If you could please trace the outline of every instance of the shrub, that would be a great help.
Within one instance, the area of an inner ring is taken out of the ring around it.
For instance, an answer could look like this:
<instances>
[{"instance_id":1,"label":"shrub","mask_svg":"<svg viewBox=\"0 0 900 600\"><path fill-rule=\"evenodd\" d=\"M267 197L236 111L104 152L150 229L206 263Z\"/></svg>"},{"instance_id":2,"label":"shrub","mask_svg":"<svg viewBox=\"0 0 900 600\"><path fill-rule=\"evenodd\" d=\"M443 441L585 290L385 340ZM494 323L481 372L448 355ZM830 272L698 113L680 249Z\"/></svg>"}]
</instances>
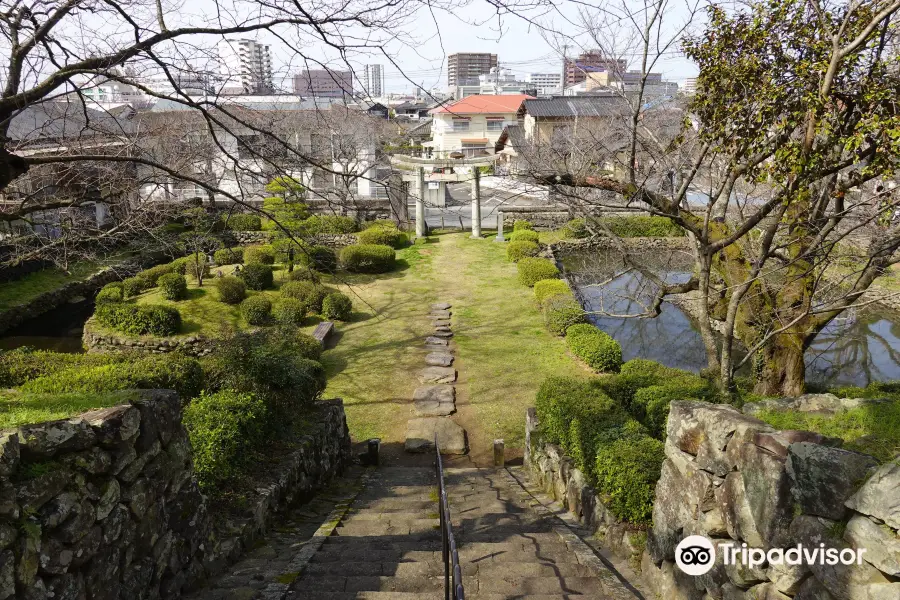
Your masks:
<instances>
[{"instance_id":1,"label":"shrub","mask_svg":"<svg viewBox=\"0 0 900 600\"><path fill-rule=\"evenodd\" d=\"M339 292L332 292L325 297L322 304L321 314L325 319L343 321L349 321L352 311L352 300L346 295Z\"/></svg>"},{"instance_id":2,"label":"shrub","mask_svg":"<svg viewBox=\"0 0 900 600\"><path fill-rule=\"evenodd\" d=\"M306 310L306 305L301 301L294 298L284 297L275 301L272 307L272 316L279 322L285 324L298 325L302 323Z\"/></svg>"},{"instance_id":3,"label":"shrub","mask_svg":"<svg viewBox=\"0 0 900 600\"><path fill-rule=\"evenodd\" d=\"M243 256L243 260L246 265L254 264L273 265L275 262L275 250L270 246L251 246L244 249Z\"/></svg>"},{"instance_id":4,"label":"shrub","mask_svg":"<svg viewBox=\"0 0 900 600\"><path fill-rule=\"evenodd\" d=\"M247 461L254 446L263 440L268 417L265 402L253 393L245 393L229 390L224 390L213 393L204 393L189 404L184 411L184 423L188 431L193 452L194 466L201 488L208 491L226 482L237 474L243 463Z\"/></svg>"},{"instance_id":5,"label":"shrub","mask_svg":"<svg viewBox=\"0 0 900 600\"><path fill-rule=\"evenodd\" d=\"M619 372L622 362L622 354L620 344L607 334L589 323L571 325L566 331L566 343L572 352L587 363L594 370L600 372Z\"/></svg>"},{"instance_id":6,"label":"shrub","mask_svg":"<svg viewBox=\"0 0 900 600\"><path fill-rule=\"evenodd\" d=\"M240 303L246 298L246 286L243 280L234 276L227 276L215 280L215 285L217 290L218 300L230 305L235 305Z\"/></svg>"},{"instance_id":7,"label":"shrub","mask_svg":"<svg viewBox=\"0 0 900 600\"><path fill-rule=\"evenodd\" d=\"M513 228L514 232L524 230L533 230L534 228L533 224L526 220L515 220Z\"/></svg>"},{"instance_id":8,"label":"shrub","mask_svg":"<svg viewBox=\"0 0 900 600\"><path fill-rule=\"evenodd\" d=\"M171 272L183 275L187 275L187 263L190 257L182 257L171 262L169 265L171 268Z\"/></svg>"},{"instance_id":9,"label":"shrub","mask_svg":"<svg viewBox=\"0 0 900 600\"><path fill-rule=\"evenodd\" d=\"M287 282L281 286L281 295L287 297L294 298L303 302L307 309L312 313L318 314L322 312L323 304L325 297L336 291L334 289L308 281L299 281L295 282Z\"/></svg>"},{"instance_id":10,"label":"shrub","mask_svg":"<svg viewBox=\"0 0 900 600\"><path fill-rule=\"evenodd\" d=\"M149 287L157 286L159 278L164 275L175 272L172 263L165 264L159 265L139 272L136 276L148 281L150 285Z\"/></svg>"},{"instance_id":11,"label":"shrub","mask_svg":"<svg viewBox=\"0 0 900 600\"><path fill-rule=\"evenodd\" d=\"M12 350L0 351L0 388L8 388L20 386L28 381L75 366L96 366L124 360L129 356L124 353L96 354L75 354L18 348Z\"/></svg>"},{"instance_id":12,"label":"shrub","mask_svg":"<svg viewBox=\"0 0 900 600\"><path fill-rule=\"evenodd\" d=\"M396 256L394 249L390 246L384 245L355 244L344 247L340 252L340 263L349 271L363 273L382 273L390 271L394 267Z\"/></svg>"},{"instance_id":13,"label":"shrub","mask_svg":"<svg viewBox=\"0 0 900 600\"><path fill-rule=\"evenodd\" d=\"M408 236L405 233L401 232L392 224L390 226L382 224L370 227L361 232L357 236L360 244L379 245L389 246L393 248L402 248L409 244Z\"/></svg>"},{"instance_id":14,"label":"shrub","mask_svg":"<svg viewBox=\"0 0 900 600\"><path fill-rule=\"evenodd\" d=\"M103 304L98 306L95 312L95 317L101 325L132 335L143 335L170 336L179 332L181 325L181 318L178 310L170 306L149 304Z\"/></svg>"},{"instance_id":15,"label":"shrub","mask_svg":"<svg viewBox=\"0 0 900 600\"><path fill-rule=\"evenodd\" d=\"M566 282L560 279L545 279L536 282L534 285L534 293L538 304L542 304L547 297L558 294L572 294Z\"/></svg>"},{"instance_id":16,"label":"shrub","mask_svg":"<svg viewBox=\"0 0 900 600\"><path fill-rule=\"evenodd\" d=\"M209 276L210 272L210 266L207 257L200 252L196 257L192 255L184 258L184 264L185 270L184 274L191 277L196 280L199 280L198 271L202 272L203 277Z\"/></svg>"},{"instance_id":17,"label":"shrub","mask_svg":"<svg viewBox=\"0 0 900 600\"><path fill-rule=\"evenodd\" d=\"M124 297L129 298L136 296L153 286L151 284L147 279L137 276L129 278L127 278L122 282L123 286L123 291Z\"/></svg>"},{"instance_id":18,"label":"shrub","mask_svg":"<svg viewBox=\"0 0 900 600\"><path fill-rule=\"evenodd\" d=\"M684 381L677 381L668 384L647 386L636 390L632 404L632 408L636 417L644 423L652 435L661 439L665 437L670 404L672 400L695 399L703 399L709 395L708 384L698 376L696 382Z\"/></svg>"},{"instance_id":19,"label":"shrub","mask_svg":"<svg viewBox=\"0 0 900 600\"><path fill-rule=\"evenodd\" d=\"M663 442L646 436L634 436L614 441L598 449L594 470L597 486L604 497L604 502L618 518L634 524L648 525L651 523L656 484L660 477L662 464L665 458Z\"/></svg>"},{"instance_id":20,"label":"shrub","mask_svg":"<svg viewBox=\"0 0 900 600\"><path fill-rule=\"evenodd\" d=\"M162 295L165 299L174 301L181 300L187 297L187 283L185 277L181 275L173 273L169 273L160 277L158 283Z\"/></svg>"},{"instance_id":21,"label":"shrub","mask_svg":"<svg viewBox=\"0 0 900 600\"><path fill-rule=\"evenodd\" d=\"M519 282L528 287L532 287L539 281L543 280L556 279L559 275L559 271L552 261L545 259L529 257L520 260L517 265Z\"/></svg>"},{"instance_id":22,"label":"shrub","mask_svg":"<svg viewBox=\"0 0 900 600\"><path fill-rule=\"evenodd\" d=\"M247 288L253 290L264 290L272 287L274 282L273 271L272 267L268 265L256 263L251 263L245 265L238 275L244 282Z\"/></svg>"},{"instance_id":23,"label":"shrub","mask_svg":"<svg viewBox=\"0 0 900 600\"><path fill-rule=\"evenodd\" d=\"M536 256L541 251L539 246L536 242L522 240L524 241L513 241L508 243L506 252L508 261L517 262L523 258Z\"/></svg>"},{"instance_id":24,"label":"shrub","mask_svg":"<svg viewBox=\"0 0 900 600\"><path fill-rule=\"evenodd\" d=\"M318 273L312 269L307 267L296 269L288 274L288 279L291 281L307 281L318 282L319 278Z\"/></svg>"},{"instance_id":25,"label":"shrub","mask_svg":"<svg viewBox=\"0 0 900 600\"><path fill-rule=\"evenodd\" d=\"M605 217L601 220L615 236L622 237L679 237L684 236L684 231L672 222L669 218L657 216L622 216L620 217Z\"/></svg>"},{"instance_id":26,"label":"shrub","mask_svg":"<svg viewBox=\"0 0 900 600\"><path fill-rule=\"evenodd\" d=\"M95 298L95 304L101 304L115 302L121 302L124 298L122 282L116 282L114 283L108 284L101 289L97 294Z\"/></svg>"},{"instance_id":27,"label":"shrub","mask_svg":"<svg viewBox=\"0 0 900 600\"><path fill-rule=\"evenodd\" d=\"M589 236L589 232L586 226L586 222L584 218L576 218L567 222L565 226L562 229L562 233L565 238L576 239L584 238Z\"/></svg>"},{"instance_id":28,"label":"shrub","mask_svg":"<svg viewBox=\"0 0 900 600\"><path fill-rule=\"evenodd\" d=\"M272 309L272 304L265 296L257 295L245 299L241 304L241 311L244 318L249 325L263 325L267 323Z\"/></svg>"},{"instance_id":29,"label":"shrub","mask_svg":"<svg viewBox=\"0 0 900 600\"><path fill-rule=\"evenodd\" d=\"M235 247L231 248L216 250L213 256L215 263L220 266L234 264L241 264L243 261L243 248L239 247Z\"/></svg>"},{"instance_id":30,"label":"shrub","mask_svg":"<svg viewBox=\"0 0 900 600\"><path fill-rule=\"evenodd\" d=\"M320 360L323 349L320 342L310 335L297 330L295 327L282 326L265 331L265 343L278 351L286 354L316 361Z\"/></svg>"},{"instance_id":31,"label":"shrub","mask_svg":"<svg viewBox=\"0 0 900 600\"><path fill-rule=\"evenodd\" d=\"M337 255L334 250L325 246L318 245L308 248L305 252L301 252L301 264L322 272L333 273L337 268Z\"/></svg>"},{"instance_id":32,"label":"shrub","mask_svg":"<svg viewBox=\"0 0 900 600\"><path fill-rule=\"evenodd\" d=\"M262 228L261 218L255 214L235 214L230 216L227 218L226 229L233 231L260 231Z\"/></svg>"},{"instance_id":33,"label":"shrub","mask_svg":"<svg viewBox=\"0 0 900 600\"><path fill-rule=\"evenodd\" d=\"M532 230L528 229L520 229L522 230L515 231L509 235L509 241L528 241L537 242L539 241L539 237L538 233Z\"/></svg>"},{"instance_id":34,"label":"shrub","mask_svg":"<svg viewBox=\"0 0 900 600\"><path fill-rule=\"evenodd\" d=\"M563 336L568 328L573 325L588 322L585 313L581 306L571 293L566 294L558 294L545 298L542 305L545 325L549 331L559 336Z\"/></svg>"},{"instance_id":35,"label":"shrub","mask_svg":"<svg viewBox=\"0 0 900 600\"><path fill-rule=\"evenodd\" d=\"M323 215L319 216L312 216L306 219L303 223L303 227L308 235L329 234L344 234L356 232L358 229L358 223L354 218L350 217L331 215Z\"/></svg>"}]
</instances>

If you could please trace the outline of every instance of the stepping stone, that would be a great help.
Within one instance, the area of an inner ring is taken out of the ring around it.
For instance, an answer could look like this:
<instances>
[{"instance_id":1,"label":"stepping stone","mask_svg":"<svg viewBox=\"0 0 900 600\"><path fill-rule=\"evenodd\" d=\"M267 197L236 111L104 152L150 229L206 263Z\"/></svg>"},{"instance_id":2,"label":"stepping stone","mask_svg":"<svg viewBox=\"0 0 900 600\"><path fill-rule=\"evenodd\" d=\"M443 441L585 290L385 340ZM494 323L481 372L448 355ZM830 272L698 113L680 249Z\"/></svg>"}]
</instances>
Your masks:
<instances>
[{"instance_id":1,"label":"stepping stone","mask_svg":"<svg viewBox=\"0 0 900 600\"><path fill-rule=\"evenodd\" d=\"M451 304L450 303L442 302L438 302L440 303L435 303L431 305L431 309L434 310L447 310L451 308Z\"/></svg>"},{"instance_id":2,"label":"stepping stone","mask_svg":"<svg viewBox=\"0 0 900 600\"><path fill-rule=\"evenodd\" d=\"M437 326L433 329L437 332L447 332L451 331L451 327L448 325L444 325L440 326Z\"/></svg>"},{"instance_id":3,"label":"stepping stone","mask_svg":"<svg viewBox=\"0 0 900 600\"><path fill-rule=\"evenodd\" d=\"M450 319L452 313L448 310L433 310L429 316L434 319Z\"/></svg>"},{"instance_id":4,"label":"stepping stone","mask_svg":"<svg viewBox=\"0 0 900 600\"><path fill-rule=\"evenodd\" d=\"M431 336L427 336L425 340L426 345L437 346L447 346L449 342L447 339L442 339L441 337Z\"/></svg>"},{"instance_id":5,"label":"stepping stone","mask_svg":"<svg viewBox=\"0 0 900 600\"><path fill-rule=\"evenodd\" d=\"M436 366L447 367L451 366L454 360L453 355L445 352L432 352L426 355L425 360L426 364L430 366Z\"/></svg>"},{"instance_id":6,"label":"stepping stone","mask_svg":"<svg viewBox=\"0 0 900 600\"><path fill-rule=\"evenodd\" d=\"M451 325L451 321L448 319L436 319L432 321L432 325L436 327L441 327L445 326L448 327Z\"/></svg>"},{"instance_id":7,"label":"stepping stone","mask_svg":"<svg viewBox=\"0 0 900 600\"><path fill-rule=\"evenodd\" d=\"M406 452L423 452L434 451L434 441L436 436L442 454L465 454L467 450L467 438L465 430L448 417L422 417L408 420L407 426L405 448Z\"/></svg>"},{"instance_id":8,"label":"stepping stone","mask_svg":"<svg viewBox=\"0 0 900 600\"><path fill-rule=\"evenodd\" d=\"M420 387L416 389L413 396L414 404L414 409L416 416L424 417L431 416L446 416L455 412L455 389L453 386L441 385L432 385Z\"/></svg>"},{"instance_id":9,"label":"stepping stone","mask_svg":"<svg viewBox=\"0 0 900 600\"><path fill-rule=\"evenodd\" d=\"M453 337L453 333L451 331L447 330L448 331L435 331L432 336L432 337L443 338L449 338Z\"/></svg>"},{"instance_id":10,"label":"stepping stone","mask_svg":"<svg viewBox=\"0 0 900 600\"><path fill-rule=\"evenodd\" d=\"M419 372L418 377L421 383L455 383L457 376L456 370L451 367L429 366Z\"/></svg>"}]
</instances>

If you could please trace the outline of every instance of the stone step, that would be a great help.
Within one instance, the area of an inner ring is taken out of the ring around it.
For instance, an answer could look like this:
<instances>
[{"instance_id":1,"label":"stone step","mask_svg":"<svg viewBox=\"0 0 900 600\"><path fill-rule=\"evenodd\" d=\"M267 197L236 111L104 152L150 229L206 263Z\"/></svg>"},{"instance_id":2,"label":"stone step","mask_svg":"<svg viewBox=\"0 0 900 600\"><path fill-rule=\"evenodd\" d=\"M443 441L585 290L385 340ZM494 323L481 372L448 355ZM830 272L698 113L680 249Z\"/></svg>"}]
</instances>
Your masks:
<instances>
[{"instance_id":1,"label":"stone step","mask_svg":"<svg viewBox=\"0 0 900 600\"><path fill-rule=\"evenodd\" d=\"M383 576L406 577L438 577L444 575L444 564L440 561L404 562L365 562L346 561L338 565L330 562L311 563L304 572L304 577L311 577L315 575L330 576ZM460 563L463 575L467 577L495 577L507 579L525 577L590 577L595 575L590 567L576 563L522 562L505 562L484 561Z\"/></svg>"},{"instance_id":2,"label":"stone step","mask_svg":"<svg viewBox=\"0 0 900 600\"><path fill-rule=\"evenodd\" d=\"M421 417L408 420L405 442L405 450L409 452L424 452L433 451L436 436L442 454L465 454L468 450L467 439L465 430L457 424L449 417Z\"/></svg>"},{"instance_id":3,"label":"stone step","mask_svg":"<svg viewBox=\"0 0 900 600\"><path fill-rule=\"evenodd\" d=\"M519 597L525 594L537 594L600 595L605 593L604 582L595 577L561 576L503 578L470 576L463 575L463 585L468 595L479 593L488 593ZM444 591L444 577L438 574L430 576L377 576L327 575L303 576L292 588L303 597L309 592L333 591L338 592L407 592L423 594Z\"/></svg>"},{"instance_id":4,"label":"stone step","mask_svg":"<svg viewBox=\"0 0 900 600\"><path fill-rule=\"evenodd\" d=\"M445 302L436 302L438 303L434 303L430 306L431 310L448 310L453 306L449 303Z\"/></svg>"},{"instance_id":5,"label":"stone step","mask_svg":"<svg viewBox=\"0 0 900 600\"><path fill-rule=\"evenodd\" d=\"M449 310L431 310L429 316L434 319L450 319L453 313Z\"/></svg>"},{"instance_id":6,"label":"stone step","mask_svg":"<svg viewBox=\"0 0 900 600\"><path fill-rule=\"evenodd\" d=\"M426 348L435 347L443 347L446 351L446 348L449 344L449 340L433 335L426 337L424 341Z\"/></svg>"},{"instance_id":7,"label":"stone step","mask_svg":"<svg viewBox=\"0 0 900 600\"><path fill-rule=\"evenodd\" d=\"M451 367L430 366L419 371L418 376L419 381L423 384L451 384L455 382L457 378L457 373L455 369Z\"/></svg>"},{"instance_id":8,"label":"stone step","mask_svg":"<svg viewBox=\"0 0 900 600\"><path fill-rule=\"evenodd\" d=\"M445 600L444 592L423 594L414 592L385 592L363 591L361 592L307 592L302 596L303 600ZM466 591L466 600L569 600L581 594L534 594L510 596L505 594L483 593L470 593ZM591 600L611 600L613 596L594 596Z\"/></svg>"},{"instance_id":9,"label":"stone step","mask_svg":"<svg viewBox=\"0 0 900 600\"><path fill-rule=\"evenodd\" d=\"M292 587L300 598L305 598L308 592L331 591L357 592L362 591L427 593L442 592L444 588L444 578L437 575L424 577L420 576L399 577L393 576L345 576L338 574L326 575L304 576Z\"/></svg>"},{"instance_id":10,"label":"stone step","mask_svg":"<svg viewBox=\"0 0 900 600\"><path fill-rule=\"evenodd\" d=\"M431 352L426 355L425 359L425 363L430 366L450 367L454 363L454 358L452 354L445 352Z\"/></svg>"}]
</instances>

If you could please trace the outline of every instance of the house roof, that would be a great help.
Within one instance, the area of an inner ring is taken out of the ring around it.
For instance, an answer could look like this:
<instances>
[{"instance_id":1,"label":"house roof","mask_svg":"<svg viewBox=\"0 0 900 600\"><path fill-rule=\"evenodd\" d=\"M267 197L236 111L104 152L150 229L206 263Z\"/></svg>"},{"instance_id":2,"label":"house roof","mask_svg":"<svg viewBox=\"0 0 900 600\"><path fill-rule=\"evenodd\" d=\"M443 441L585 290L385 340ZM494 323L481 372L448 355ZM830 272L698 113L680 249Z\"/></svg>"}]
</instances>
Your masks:
<instances>
[{"instance_id":1,"label":"house roof","mask_svg":"<svg viewBox=\"0 0 900 600\"><path fill-rule=\"evenodd\" d=\"M506 126L495 144L495 152L499 152L510 146L513 151L518 147L522 147L526 144L526 140L524 128L519 125L510 125Z\"/></svg>"},{"instance_id":2,"label":"house roof","mask_svg":"<svg viewBox=\"0 0 900 600\"><path fill-rule=\"evenodd\" d=\"M595 117L612 116L620 114L627 108L624 99L617 96L587 96L583 97L556 97L548 99L528 99L524 101L523 108L524 112L534 117Z\"/></svg>"},{"instance_id":3,"label":"house roof","mask_svg":"<svg viewBox=\"0 0 900 600\"><path fill-rule=\"evenodd\" d=\"M420 136L429 137L431 136L432 124L433 119L430 118L425 121L421 122L407 131L407 134L411 136Z\"/></svg>"},{"instance_id":4,"label":"house roof","mask_svg":"<svg viewBox=\"0 0 900 600\"><path fill-rule=\"evenodd\" d=\"M87 137L117 135L128 133L132 129L127 119L118 119L110 112L89 108L78 102L43 102L26 107L11 119L7 135L11 141L31 143L47 140L59 140L82 139Z\"/></svg>"},{"instance_id":5,"label":"house roof","mask_svg":"<svg viewBox=\"0 0 900 600\"><path fill-rule=\"evenodd\" d=\"M430 114L446 113L463 114L516 113L523 102L534 97L524 94L516 94L512 95L476 95L468 96L456 102L430 110Z\"/></svg>"}]
</instances>

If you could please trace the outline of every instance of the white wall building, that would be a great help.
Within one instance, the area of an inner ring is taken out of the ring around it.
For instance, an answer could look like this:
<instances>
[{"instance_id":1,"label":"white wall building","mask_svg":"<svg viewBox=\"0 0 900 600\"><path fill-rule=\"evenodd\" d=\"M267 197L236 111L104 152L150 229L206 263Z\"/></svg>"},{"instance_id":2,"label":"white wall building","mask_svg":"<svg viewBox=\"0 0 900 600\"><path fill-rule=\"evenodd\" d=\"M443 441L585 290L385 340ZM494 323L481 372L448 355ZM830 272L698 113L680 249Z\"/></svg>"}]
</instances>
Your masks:
<instances>
[{"instance_id":1,"label":"white wall building","mask_svg":"<svg viewBox=\"0 0 900 600\"><path fill-rule=\"evenodd\" d=\"M262 94L271 92L273 88L272 77L272 64L270 47L264 44L260 44L252 40L240 39L223 39L218 44L218 50L220 62L220 72L225 81L222 89L223 93L234 94Z\"/></svg>"},{"instance_id":2,"label":"white wall building","mask_svg":"<svg viewBox=\"0 0 900 600\"><path fill-rule=\"evenodd\" d=\"M431 149L436 158L447 158L452 152L460 152L469 157L493 154L494 143L507 125L516 125L518 111L524 101L531 96L520 95L473 95L453 103L432 110L432 140L423 144Z\"/></svg>"},{"instance_id":3,"label":"white wall building","mask_svg":"<svg viewBox=\"0 0 900 600\"><path fill-rule=\"evenodd\" d=\"M365 66L364 76L362 81L365 93L371 98L379 98L383 97L385 93L384 74L384 69L382 64L370 64Z\"/></svg>"},{"instance_id":4,"label":"white wall building","mask_svg":"<svg viewBox=\"0 0 900 600\"><path fill-rule=\"evenodd\" d=\"M529 74L524 77L524 82L528 84L527 88L536 88L539 94L548 94L559 93L562 86L562 74L558 72L556 73L533 73Z\"/></svg>"}]
</instances>

